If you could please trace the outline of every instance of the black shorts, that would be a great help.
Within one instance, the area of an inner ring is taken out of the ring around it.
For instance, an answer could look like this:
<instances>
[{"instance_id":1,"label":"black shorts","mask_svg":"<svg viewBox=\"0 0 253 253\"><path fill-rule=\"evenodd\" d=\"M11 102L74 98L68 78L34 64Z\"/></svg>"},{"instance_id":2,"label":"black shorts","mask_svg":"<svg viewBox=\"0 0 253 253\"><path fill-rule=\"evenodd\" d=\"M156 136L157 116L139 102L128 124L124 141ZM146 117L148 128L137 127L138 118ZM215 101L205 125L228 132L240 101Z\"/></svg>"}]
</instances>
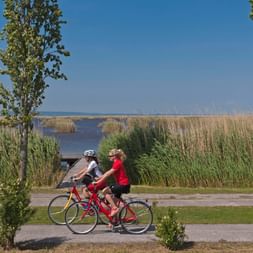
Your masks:
<instances>
[{"instance_id":1,"label":"black shorts","mask_svg":"<svg viewBox=\"0 0 253 253\"><path fill-rule=\"evenodd\" d=\"M122 185L114 184L116 185L111 185L110 188L112 192L115 196L115 197L120 198L122 193L126 193L126 194L130 192L130 185Z\"/></svg>"},{"instance_id":2,"label":"black shorts","mask_svg":"<svg viewBox=\"0 0 253 253\"><path fill-rule=\"evenodd\" d=\"M92 176L91 176L87 174L83 177L82 182L83 184L86 185L87 188L92 181L93 183L93 179Z\"/></svg>"}]
</instances>

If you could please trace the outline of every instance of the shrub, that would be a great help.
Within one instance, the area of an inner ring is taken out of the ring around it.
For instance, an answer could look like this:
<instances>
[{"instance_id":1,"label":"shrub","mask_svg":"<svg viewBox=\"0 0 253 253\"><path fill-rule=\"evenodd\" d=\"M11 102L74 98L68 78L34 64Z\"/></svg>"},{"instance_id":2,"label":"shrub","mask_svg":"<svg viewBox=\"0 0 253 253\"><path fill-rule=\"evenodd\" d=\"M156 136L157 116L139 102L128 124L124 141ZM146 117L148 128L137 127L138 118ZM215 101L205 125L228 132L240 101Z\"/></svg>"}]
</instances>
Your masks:
<instances>
[{"instance_id":1,"label":"shrub","mask_svg":"<svg viewBox=\"0 0 253 253\"><path fill-rule=\"evenodd\" d=\"M20 229L21 225L25 224L33 214L33 211L29 205L30 203L29 193L30 191L30 187L28 184L24 183L19 180L10 180L1 182L0 187L0 244L4 249L10 249L14 247L14 238L17 230Z\"/></svg>"},{"instance_id":2,"label":"shrub","mask_svg":"<svg viewBox=\"0 0 253 253\"><path fill-rule=\"evenodd\" d=\"M136 167L136 161L142 154L149 153L152 149L157 139L160 143L164 143L167 137L165 134L162 134L162 129L158 126L146 127L142 128L137 125L125 132L112 134L103 139L100 143L99 150L99 155L101 163L103 168L110 168L111 165L109 161L107 156L110 149L115 148L119 148L123 150L127 156L125 163L126 170L132 184L137 184L141 182L140 175Z\"/></svg>"},{"instance_id":3,"label":"shrub","mask_svg":"<svg viewBox=\"0 0 253 253\"><path fill-rule=\"evenodd\" d=\"M180 248L183 245L185 237L186 237L185 232L185 226L180 223L177 221L176 212L174 209L170 208L168 209L168 213L167 215L162 217L158 217L158 221L156 229L156 236L160 238L160 240L161 244L172 250L176 250Z\"/></svg>"}]
</instances>

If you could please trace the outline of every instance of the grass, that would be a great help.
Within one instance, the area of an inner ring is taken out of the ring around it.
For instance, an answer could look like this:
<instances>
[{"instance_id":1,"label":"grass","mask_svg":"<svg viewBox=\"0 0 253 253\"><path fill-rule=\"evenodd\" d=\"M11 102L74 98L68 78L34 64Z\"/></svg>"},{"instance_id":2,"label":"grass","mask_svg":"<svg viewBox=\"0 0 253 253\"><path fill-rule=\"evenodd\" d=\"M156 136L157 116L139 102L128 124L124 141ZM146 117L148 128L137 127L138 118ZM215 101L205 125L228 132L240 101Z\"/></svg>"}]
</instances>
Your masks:
<instances>
[{"instance_id":1,"label":"grass","mask_svg":"<svg viewBox=\"0 0 253 253\"><path fill-rule=\"evenodd\" d=\"M242 207L176 207L178 219L178 221L184 224L253 224L253 207L247 207ZM52 224L47 215L47 207L35 207L35 214L28 223L30 224ZM168 207L153 207L154 217L154 224L157 224L157 216L163 216L167 214Z\"/></svg>"},{"instance_id":2,"label":"grass","mask_svg":"<svg viewBox=\"0 0 253 253\"><path fill-rule=\"evenodd\" d=\"M176 206L178 221L184 224L253 224L253 207L233 207L177 207ZM154 209L155 217L154 223L157 221L157 216L160 215L162 216L166 214L168 207L157 207Z\"/></svg>"},{"instance_id":3,"label":"grass","mask_svg":"<svg viewBox=\"0 0 253 253\"><path fill-rule=\"evenodd\" d=\"M253 188L223 188L205 187L207 188L201 187L168 187L154 186L136 185L132 186L131 187L131 193L143 193L164 194L209 194L234 193L253 193Z\"/></svg>"},{"instance_id":4,"label":"grass","mask_svg":"<svg viewBox=\"0 0 253 253\"><path fill-rule=\"evenodd\" d=\"M156 252L163 253L174 252L167 249L161 245L157 242L139 243L120 243L120 245L117 243L113 244L89 243L74 243L52 243L45 246L45 242L42 240L35 243L30 241L21 243L17 245L19 249L8 251L11 253L16 253L20 252L27 253L36 251L38 253L79 253L144 253L151 253ZM253 243L243 243L229 242L207 243L202 243L186 242L183 246L183 248L175 252L181 253L183 252L192 253L236 253L241 252L248 253L252 253Z\"/></svg>"}]
</instances>

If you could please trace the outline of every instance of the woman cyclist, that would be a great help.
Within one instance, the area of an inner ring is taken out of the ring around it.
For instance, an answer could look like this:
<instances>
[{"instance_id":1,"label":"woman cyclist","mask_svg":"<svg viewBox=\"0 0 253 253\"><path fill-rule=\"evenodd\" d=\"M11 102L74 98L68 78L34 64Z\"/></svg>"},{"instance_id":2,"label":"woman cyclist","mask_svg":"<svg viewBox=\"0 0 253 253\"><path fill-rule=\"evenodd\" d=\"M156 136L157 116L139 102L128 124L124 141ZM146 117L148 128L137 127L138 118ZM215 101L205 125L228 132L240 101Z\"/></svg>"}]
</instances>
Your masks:
<instances>
[{"instance_id":1,"label":"woman cyclist","mask_svg":"<svg viewBox=\"0 0 253 253\"><path fill-rule=\"evenodd\" d=\"M94 185L90 183L97 180L102 176L102 172L100 170L98 166L98 161L96 153L94 150L85 150L83 154L88 166L79 171L78 173L74 175L74 180L81 180L82 178L82 182L85 186L83 190L84 197L89 198L90 196L90 191L94 191ZM107 185L103 182L100 183L96 185L96 190L102 190Z\"/></svg>"},{"instance_id":2,"label":"woman cyclist","mask_svg":"<svg viewBox=\"0 0 253 253\"><path fill-rule=\"evenodd\" d=\"M111 205L111 214L109 215L113 216L116 215L119 211L119 209L116 204L112 196L113 193L116 198L120 198L122 193L129 193L130 191L130 185L129 181L123 162L126 157L125 153L120 149L112 149L109 153L108 157L113 163L112 168L105 173L101 177L95 184L100 184L106 180L109 176L114 175L114 177L116 182L117 183L105 188L102 191L105 196L105 197Z\"/></svg>"}]
</instances>

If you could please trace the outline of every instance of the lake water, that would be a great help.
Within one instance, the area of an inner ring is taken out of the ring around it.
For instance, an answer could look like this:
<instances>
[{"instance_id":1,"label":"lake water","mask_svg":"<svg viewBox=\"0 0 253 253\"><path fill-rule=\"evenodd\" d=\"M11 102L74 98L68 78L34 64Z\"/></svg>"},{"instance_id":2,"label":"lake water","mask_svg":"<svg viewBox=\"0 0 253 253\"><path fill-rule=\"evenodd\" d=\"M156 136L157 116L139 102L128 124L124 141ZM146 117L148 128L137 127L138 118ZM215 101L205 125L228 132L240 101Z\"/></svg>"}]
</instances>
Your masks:
<instances>
[{"instance_id":1,"label":"lake water","mask_svg":"<svg viewBox=\"0 0 253 253\"><path fill-rule=\"evenodd\" d=\"M60 149L61 154L76 154L81 155L85 149L92 149L97 150L100 141L104 137L100 127L97 126L106 119L95 118L93 119L82 119L75 122L76 128L76 132L72 133L60 133L56 132L53 128L44 128L41 123L40 119L34 119L34 127L47 136L55 137L59 143Z\"/></svg>"}]
</instances>

